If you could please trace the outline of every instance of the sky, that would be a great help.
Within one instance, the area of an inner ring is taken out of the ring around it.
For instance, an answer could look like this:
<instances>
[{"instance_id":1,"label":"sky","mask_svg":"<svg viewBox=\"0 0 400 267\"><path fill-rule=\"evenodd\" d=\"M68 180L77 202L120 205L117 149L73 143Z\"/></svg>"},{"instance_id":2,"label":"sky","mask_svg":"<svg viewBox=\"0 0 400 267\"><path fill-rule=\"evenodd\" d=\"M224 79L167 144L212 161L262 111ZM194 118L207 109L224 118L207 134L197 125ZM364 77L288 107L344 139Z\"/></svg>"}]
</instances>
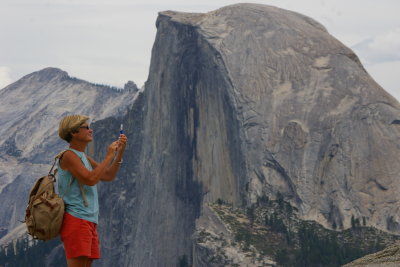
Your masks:
<instances>
[{"instance_id":1,"label":"sky","mask_svg":"<svg viewBox=\"0 0 400 267\"><path fill-rule=\"evenodd\" d=\"M298 12L313 18L325 26L330 33L355 52L370 75L388 92L400 100L400 0L265 0L261 1L193 0L68 0L0 0L0 89L30 73L49 67L56 67L68 72L70 76L96 83L122 87L129 80L134 81L140 88L147 79L152 48L156 32L155 24L158 12L168 10L205 13L230 4L249 2L270 5Z\"/></svg>"}]
</instances>

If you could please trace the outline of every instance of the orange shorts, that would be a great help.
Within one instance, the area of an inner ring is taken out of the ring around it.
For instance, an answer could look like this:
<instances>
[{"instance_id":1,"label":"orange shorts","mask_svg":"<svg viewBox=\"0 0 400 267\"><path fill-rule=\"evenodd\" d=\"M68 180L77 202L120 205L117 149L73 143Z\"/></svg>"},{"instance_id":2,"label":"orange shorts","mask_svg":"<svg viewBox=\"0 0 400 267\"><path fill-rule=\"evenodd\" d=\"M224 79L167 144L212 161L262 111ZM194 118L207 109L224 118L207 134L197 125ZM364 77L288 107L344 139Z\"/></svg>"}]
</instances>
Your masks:
<instances>
[{"instance_id":1,"label":"orange shorts","mask_svg":"<svg viewBox=\"0 0 400 267\"><path fill-rule=\"evenodd\" d=\"M83 256L93 259L100 259L100 251L98 235L97 230L97 224L73 216L66 212L64 214L63 223L60 234L62 242L64 243L64 247L67 259Z\"/></svg>"}]
</instances>

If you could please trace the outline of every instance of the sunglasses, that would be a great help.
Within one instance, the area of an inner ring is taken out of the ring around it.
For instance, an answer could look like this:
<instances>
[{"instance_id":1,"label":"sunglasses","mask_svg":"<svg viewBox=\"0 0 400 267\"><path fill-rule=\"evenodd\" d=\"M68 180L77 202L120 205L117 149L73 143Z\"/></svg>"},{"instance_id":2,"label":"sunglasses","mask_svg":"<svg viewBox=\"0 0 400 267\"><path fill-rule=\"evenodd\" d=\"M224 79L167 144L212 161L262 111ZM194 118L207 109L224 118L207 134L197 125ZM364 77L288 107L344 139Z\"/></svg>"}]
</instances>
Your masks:
<instances>
[{"instance_id":1,"label":"sunglasses","mask_svg":"<svg viewBox=\"0 0 400 267\"><path fill-rule=\"evenodd\" d=\"M78 128L84 128L88 130L91 128L87 125L88 126L81 126Z\"/></svg>"}]
</instances>

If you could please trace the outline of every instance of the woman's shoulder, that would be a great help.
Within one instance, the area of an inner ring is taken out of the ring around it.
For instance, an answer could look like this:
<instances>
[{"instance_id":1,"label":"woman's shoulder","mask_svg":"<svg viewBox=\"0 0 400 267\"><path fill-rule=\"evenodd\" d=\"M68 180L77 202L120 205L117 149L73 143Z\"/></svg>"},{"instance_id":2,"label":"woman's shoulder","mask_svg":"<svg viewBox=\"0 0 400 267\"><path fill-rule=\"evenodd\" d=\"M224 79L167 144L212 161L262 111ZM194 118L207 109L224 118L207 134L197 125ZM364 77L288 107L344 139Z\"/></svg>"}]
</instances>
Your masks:
<instances>
[{"instance_id":1,"label":"woman's shoulder","mask_svg":"<svg viewBox=\"0 0 400 267\"><path fill-rule=\"evenodd\" d=\"M81 161L80 160L80 156L72 150L69 149L65 151L59 161L61 168L66 169L66 167L72 163L73 162L77 160Z\"/></svg>"}]
</instances>

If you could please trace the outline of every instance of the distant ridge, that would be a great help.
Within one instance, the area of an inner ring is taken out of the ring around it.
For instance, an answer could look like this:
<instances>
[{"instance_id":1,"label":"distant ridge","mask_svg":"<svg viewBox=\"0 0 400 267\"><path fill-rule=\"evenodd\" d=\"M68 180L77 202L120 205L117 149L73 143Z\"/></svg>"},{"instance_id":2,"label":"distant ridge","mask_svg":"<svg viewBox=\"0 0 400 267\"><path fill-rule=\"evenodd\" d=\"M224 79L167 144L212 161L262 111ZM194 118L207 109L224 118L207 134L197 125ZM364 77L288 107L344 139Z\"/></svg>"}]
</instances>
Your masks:
<instances>
[{"instance_id":1,"label":"distant ridge","mask_svg":"<svg viewBox=\"0 0 400 267\"><path fill-rule=\"evenodd\" d=\"M91 118L91 122L111 117L122 117L134 102L138 94L136 90L118 88L102 85L97 85L69 76L67 72L57 68L46 68L29 74L0 91L0 200L3 204L0 208L0 238L18 226L23 219L23 215L27 200L28 192L34 180L43 175L53 156L66 147L67 144L60 139L57 134L59 121L64 115L77 113L87 115Z\"/></svg>"}]
</instances>

